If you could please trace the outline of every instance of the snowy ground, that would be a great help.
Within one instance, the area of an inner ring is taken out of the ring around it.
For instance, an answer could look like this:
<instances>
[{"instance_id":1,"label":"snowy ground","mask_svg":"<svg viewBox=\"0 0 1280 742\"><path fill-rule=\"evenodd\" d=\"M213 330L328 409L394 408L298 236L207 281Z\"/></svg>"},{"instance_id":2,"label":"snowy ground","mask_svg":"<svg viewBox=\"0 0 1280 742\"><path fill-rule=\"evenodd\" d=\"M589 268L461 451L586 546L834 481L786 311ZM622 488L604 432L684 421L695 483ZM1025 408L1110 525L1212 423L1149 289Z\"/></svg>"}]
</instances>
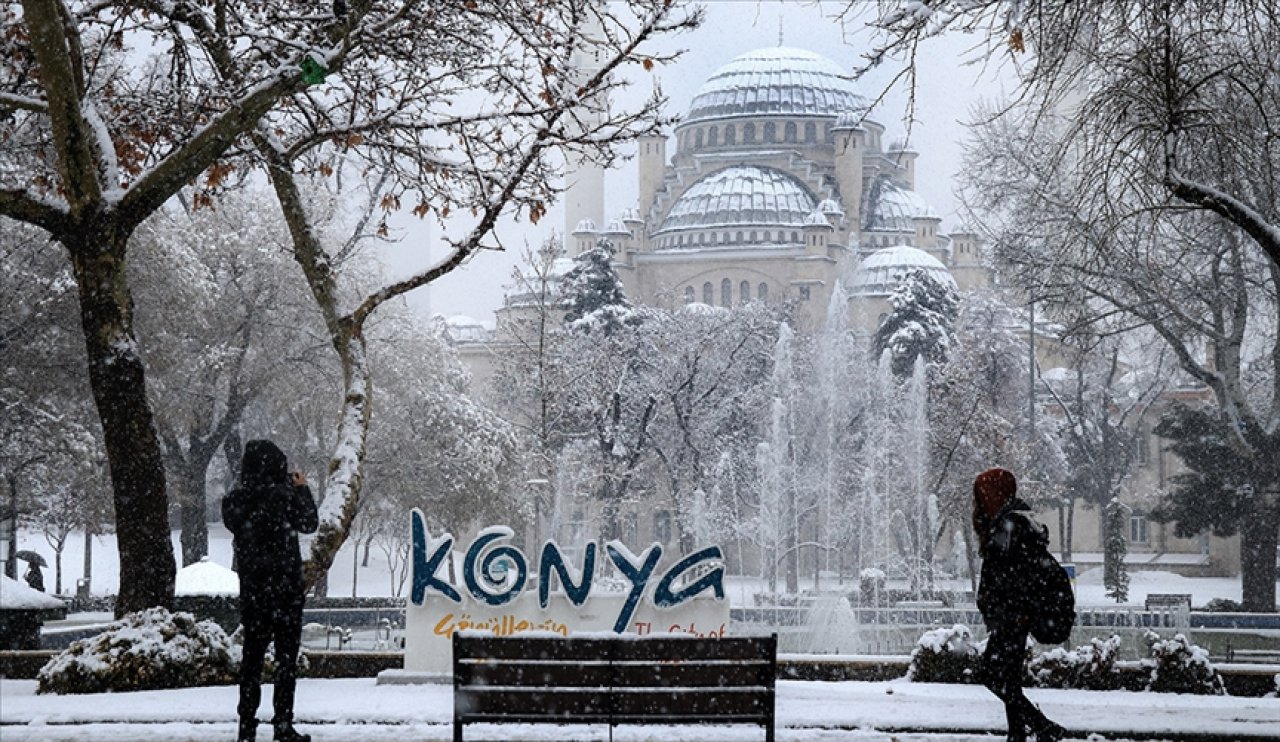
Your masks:
<instances>
[{"instance_id":1,"label":"snowy ground","mask_svg":"<svg viewBox=\"0 0 1280 742\"><path fill-rule=\"evenodd\" d=\"M896 682L820 682L778 681L776 710L779 740L918 740L966 742L1002 740L1003 714L998 702L979 687ZM234 738L235 688L223 687L71 697L36 696L34 681L0 680L0 737L6 742L112 741L162 739L168 742L227 740ZM1031 690L1027 694L1080 740L1097 731L1109 739L1276 740L1280 734L1280 699L1223 698L1144 693ZM376 685L373 679L300 680L296 709L300 728L319 742L362 742L378 740L447 740L451 738L451 685ZM622 741L702 742L762 739L759 728L743 727L619 728L613 738ZM608 740L607 727L507 726L476 725L467 727L468 740ZM271 717L269 689L258 714L262 720ZM259 739L271 738L265 723Z\"/></svg>"},{"instance_id":2,"label":"snowy ground","mask_svg":"<svg viewBox=\"0 0 1280 742\"><path fill-rule=\"evenodd\" d=\"M777 702L778 740L833 741L972 742L1003 739L1003 713L997 701L981 688L930 684L779 681ZM148 739L199 742L233 739L236 690L226 687L86 696L36 696L34 681L0 680L0 738L3 742L130 741ZM1073 691L1031 690L1028 694L1081 740L1096 731L1108 739L1235 740L1280 740L1280 700ZM367 742L377 740L451 740L451 688L439 686L377 686L373 679L327 680L302 679L296 706L301 728L319 742ZM1133 572L1129 605L1140 605L1147 592L1191 593L1197 605L1216 597L1240 599L1238 579L1190 579L1167 573ZM347 546L339 556L330 578L330 595L386 596L394 593L384 556L375 547L368 567L353 568L354 549ZM763 739L759 730L748 727L631 728L616 729L612 738L623 741L699 742ZM493 726L468 726L468 740L558 740L566 742L610 739L607 727ZM118 583L118 562L113 536L94 537L93 593L114 593ZM72 593L83 562L83 536L74 535L63 554L63 593ZM1115 606L1103 594L1100 575L1087 571L1077 583L1080 605ZM210 560L223 565L230 564L230 538L219 525L210 534ZM734 577L729 580L730 600L736 605L749 605L758 580ZM52 563L53 552L38 534L22 533L18 547L38 550ZM260 711L260 718L270 718L269 689ZM53 591L52 569L45 569L46 585ZM264 723L259 739L271 739Z\"/></svg>"}]
</instances>

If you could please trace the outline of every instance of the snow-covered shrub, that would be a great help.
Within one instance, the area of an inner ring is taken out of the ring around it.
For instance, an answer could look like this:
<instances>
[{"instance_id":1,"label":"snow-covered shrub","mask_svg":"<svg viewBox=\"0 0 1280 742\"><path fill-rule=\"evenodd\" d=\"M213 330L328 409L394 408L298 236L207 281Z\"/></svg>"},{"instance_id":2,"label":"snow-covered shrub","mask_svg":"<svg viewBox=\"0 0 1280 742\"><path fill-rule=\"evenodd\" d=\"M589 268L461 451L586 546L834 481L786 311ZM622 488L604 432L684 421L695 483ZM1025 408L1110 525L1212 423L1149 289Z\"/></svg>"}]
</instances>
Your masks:
<instances>
[{"instance_id":1,"label":"snow-covered shrub","mask_svg":"<svg viewBox=\"0 0 1280 742\"><path fill-rule=\"evenodd\" d=\"M968 626L957 624L950 628L942 628L926 631L921 637L912 653L907 677L914 682L964 683L978 683L981 657L985 642L974 642Z\"/></svg>"},{"instance_id":2,"label":"snow-covered shrub","mask_svg":"<svg viewBox=\"0 0 1280 742\"><path fill-rule=\"evenodd\" d=\"M38 673L38 692L59 694L117 692L228 684L236 681L240 653L222 629L213 621L196 621L190 613L173 613L158 607L127 615L99 634L76 642L48 662Z\"/></svg>"},{"instance_id":3,"label":"snow-covered shrub","mask_svg":"<svg viewBox=\"0 0 1280 742\"><path fill-rule=\"evenodd\" d=\"M859 576L861 601L865 605L878 605L885 601L887 576L883 570L873 567L861 569Z\"/></svg>"},{"instance_id":4,"label":"snow-covered shrub","mask_svg":"<svg viewBox=\"0 0 1280 742\"><path fill-rule=\"evenodd\" d=\"M1157 632L1147 631L1144 638L1150 650L1150 658L1143 660L1143 667L1150 671L1146 689L1151 691L1208 695L1226 695L1223 679L1213 666L1205 649L1190 643L1181 632L1168 640L1161 639Z\"/></svg>"},{"instance_id":5,"label":"snow-covered shrub","mask_svg":"<svg viewBox=\"0 0 1280 742\"><path fill-rule=\"evenodd\" d=\"M1225 598L1213 598L1205 604L1203 610L1210 612L1241 612L1242 608L1240 602Z\"/></svg>"},{"instance_id":6,"label":"snow-covered shrub","mask_svg":"<svg viewBox=\"0 0 1280 742\"><path fill-rule=\"evenodd\" d=\"M1120 637L1113 635L1105 640L1093 638L1088 645L1083 645L1069 651L1060 647L1052 649L1033 658L1029 664L1028 671L1038 687L1066 689L1105 690L1114 690L1121 687L1121 679L1115 665L1119 653Z\"/></svg>"}]
</instances>

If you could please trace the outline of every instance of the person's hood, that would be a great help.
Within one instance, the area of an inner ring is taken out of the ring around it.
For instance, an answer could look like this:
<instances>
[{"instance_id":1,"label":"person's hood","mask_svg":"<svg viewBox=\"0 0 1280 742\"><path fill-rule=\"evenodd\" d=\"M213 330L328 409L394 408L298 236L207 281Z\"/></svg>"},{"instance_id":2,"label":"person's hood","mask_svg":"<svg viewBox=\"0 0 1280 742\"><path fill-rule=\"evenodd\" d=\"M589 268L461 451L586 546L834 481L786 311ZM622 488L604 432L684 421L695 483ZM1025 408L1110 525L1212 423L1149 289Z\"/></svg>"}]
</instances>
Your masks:
<instances>
[{"instance_id":1,"label":"person's hood","mask_svg":"<svg viewBox=\"0 0 1280 742\"><path fill-rule=\"evenodd\" d=\"M993 517L1004 509L1007 504L1016 497L1017 487L1016 478L1009 470L1001 468L992 468L983 472L976 477L974 483L974 493L975 503L987 517Z\"/></svg>"},{"instance_id":2,"label":"person's hood","mask_svg":"<svg viewBox=\"0 0 1280 742\"><path fill-rule=\"evenodd\" d=\"M287 457L275 444L268 440L251 440L246 445L241 465L241 484L245 486L283 484L287 479Z\"/></svg>"}]
</instances>

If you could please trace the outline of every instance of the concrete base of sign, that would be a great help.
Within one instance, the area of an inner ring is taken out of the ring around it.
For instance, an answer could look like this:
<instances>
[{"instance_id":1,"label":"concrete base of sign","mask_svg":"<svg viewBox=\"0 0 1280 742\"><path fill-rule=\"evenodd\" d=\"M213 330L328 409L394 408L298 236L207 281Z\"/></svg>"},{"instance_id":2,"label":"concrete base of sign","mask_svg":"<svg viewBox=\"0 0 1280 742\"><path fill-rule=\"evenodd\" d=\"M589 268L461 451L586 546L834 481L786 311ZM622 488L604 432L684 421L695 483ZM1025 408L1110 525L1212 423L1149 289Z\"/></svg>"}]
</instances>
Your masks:
<instances>
[{"instance_id":1,"label":"concrete base of sign","mask_svg":"<svg viewBox=\"0 0 1280 742\"><path fill-rule=\"evenodd\" d=\"M427 672L398 669L390 669L379 672L376 678L376 685L411 685L434 684L451 684L453 680L452 673Z\"/></svg>"}]
</instances>

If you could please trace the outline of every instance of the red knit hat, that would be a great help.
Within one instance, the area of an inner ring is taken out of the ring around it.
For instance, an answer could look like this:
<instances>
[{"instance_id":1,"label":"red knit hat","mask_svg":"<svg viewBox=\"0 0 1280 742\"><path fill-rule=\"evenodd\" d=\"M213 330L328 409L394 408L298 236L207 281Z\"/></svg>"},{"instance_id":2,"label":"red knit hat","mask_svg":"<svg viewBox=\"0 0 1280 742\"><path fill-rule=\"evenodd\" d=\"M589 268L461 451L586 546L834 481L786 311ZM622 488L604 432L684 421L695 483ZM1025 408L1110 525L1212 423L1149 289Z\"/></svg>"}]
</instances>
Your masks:
<instances>
[{"instance_id":1,"label":"red knit hat","mask_svg":"<svg viewBox=\"0 0 1280 742\"><path fill-rule=\"evenodd\" d=\"M992 468L983 472L976 477L974 484L974 497L976 503L988 517L994 517L1007 502L1015 496L1017 488L1016 479L1012 472L1002 468Z\"/></svg>"}]
</instances>

